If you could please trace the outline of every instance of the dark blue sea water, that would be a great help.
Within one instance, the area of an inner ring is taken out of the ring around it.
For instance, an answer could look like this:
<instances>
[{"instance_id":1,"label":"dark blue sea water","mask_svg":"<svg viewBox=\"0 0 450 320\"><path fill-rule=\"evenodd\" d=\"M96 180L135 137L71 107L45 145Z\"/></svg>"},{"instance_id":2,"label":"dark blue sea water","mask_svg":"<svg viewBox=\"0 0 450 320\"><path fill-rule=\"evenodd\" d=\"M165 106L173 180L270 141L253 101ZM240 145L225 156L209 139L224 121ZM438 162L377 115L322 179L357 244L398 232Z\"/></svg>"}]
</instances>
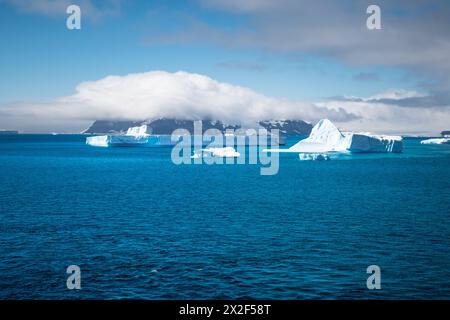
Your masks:
<instances>
[{"instance_id":1,"label":"dark blue sea water","mask_svg":"<svg viewBox=\"0 0 450 320\"><path fill-rule=\"evenodd\" d=\"M450 298L450 146L420 145L418 139L406 139L404 153L400 155L350 155L327 161L299 161L295 154L281 154L279 174L272 176L260 176L258 165L174 165L170 158L171 148L95 148L84 145L84 136L17 135L0 137L0 298L41 299L115 299L119 298L148 299L270 298L281 299ZM66 267L72 263L81 267L81 290L67 290L66 285ZM368 290L366 267L373 264L381 267L382 290ZM291 138L291 144L299 138Z\"/></svg>"}]
</instances>

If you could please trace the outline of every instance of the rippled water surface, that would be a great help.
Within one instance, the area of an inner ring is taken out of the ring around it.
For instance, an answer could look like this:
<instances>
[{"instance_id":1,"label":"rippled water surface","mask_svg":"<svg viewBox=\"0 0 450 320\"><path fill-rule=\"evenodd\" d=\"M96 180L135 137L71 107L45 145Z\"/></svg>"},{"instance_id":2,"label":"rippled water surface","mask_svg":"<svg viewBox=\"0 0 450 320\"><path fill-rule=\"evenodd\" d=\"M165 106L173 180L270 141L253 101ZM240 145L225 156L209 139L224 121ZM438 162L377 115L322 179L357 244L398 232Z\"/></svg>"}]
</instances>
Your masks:
<instances>
[{"instance_id":1,"label":"rippled water surface","mask_svg":"<svg viewBox=\"0 0 450 320\"><path fill-rule=\"evenodd\" d=\"M296 154L281 154L279 174L261 177L258 165L174 165L170 159L171 148L95 148L84 145L84 136L17 135L0 137L0 298L47 299L59 298L106 299L126 298L141 299L272 298L277 299L450 298L450 146L420 145L418 139L406 139L404 153L400 155L350 155L334 156L332 161L299 161ZM67 290L66 285L66 267L72 264L80 265L82 272L82 290ZM382 273L382 290L368 291L366 267L373 264L379 265ZM298 141L292 136L290 143Z\"/></svg>"}]
</instances>

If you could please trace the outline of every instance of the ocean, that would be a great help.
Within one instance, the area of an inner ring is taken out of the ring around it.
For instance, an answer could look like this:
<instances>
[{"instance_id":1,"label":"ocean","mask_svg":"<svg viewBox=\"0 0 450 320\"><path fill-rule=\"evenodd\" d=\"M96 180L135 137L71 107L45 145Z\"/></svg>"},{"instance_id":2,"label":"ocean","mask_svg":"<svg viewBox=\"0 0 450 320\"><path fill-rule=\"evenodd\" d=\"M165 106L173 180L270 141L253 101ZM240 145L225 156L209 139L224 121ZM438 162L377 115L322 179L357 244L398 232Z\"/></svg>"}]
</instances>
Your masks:
<instances>
[{"instance_id":1,"label":"ocean","mask_svg":"<svg viewBox=\"0 0 450 320\"><path fill-rule=\"evenodd\" d=\"M259 165L174 165L170 159L171 148L95 148L86 145L83 135L13 135L0 137L0 298L7 299L431 299L450 298L450 145L420 145L420 139L406 138L403 154L357 154L337 156L330 161L299 161L297 154L281 154L278 175L261 176ZM368 265L378 265L381 270L381 290L369 290L366 285ZM66 267L77 264L81 270L81 290L68 290ZM289 137L287 147L298 141L300 137Z\"/></svg>"}]
</instances>

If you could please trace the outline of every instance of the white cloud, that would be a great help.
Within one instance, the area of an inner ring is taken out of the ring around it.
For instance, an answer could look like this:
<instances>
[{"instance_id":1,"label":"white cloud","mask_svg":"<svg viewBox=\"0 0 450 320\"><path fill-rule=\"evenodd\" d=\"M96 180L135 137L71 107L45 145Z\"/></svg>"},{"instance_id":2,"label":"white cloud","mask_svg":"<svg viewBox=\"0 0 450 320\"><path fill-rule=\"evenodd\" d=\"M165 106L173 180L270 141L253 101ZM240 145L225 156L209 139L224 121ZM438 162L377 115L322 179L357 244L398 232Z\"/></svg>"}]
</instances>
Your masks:
<instances>
[{"instance_id":1,"label":"white cloud","mask_svg":"<svg viewBox=\"0 0 450 320\"><path fill-rule=\"evenodd\" d=\"M97 119L140 120L164 117L172 117L182 119L216 119L231 123L236 122L244 123L258 120L281 119L301 119L315 121L324 117L344 122L356 117L338 108L330 110L307 103L272 98L243 87L217 81L202 75L183 72L170 73L162 71L151 72L130 74L125 76L109 76L96 81L84 82L77 86L75 94L45 103L20 103L0 107L1 118L0 126L9 128L13 125L22 130L35 131L70 130L80 130L90 122Z\"/></svg>"},{"instance_id":2,"label":"white cloud","mask_svg":"<svg viewBox=\"0 0 450 320\"><path fill-rule=\"evenodd\" d=\"M411 99L420 99L426 95L415 91L391 90L369 97L340 97L316 104L269 97L247 88L217 81L203 75L184 72L171 73L162 71L154 71L121 76L109 76L96 81L83 82L77 86L73 95L56 99L45 103L22 103L0 106L0 128L39 132L52 131L81 131L95 119L128 120L142 120L163 117L171 117L181 119L210 119L243 124L253 123L258 120L283 119L300 119L314 122L322 118L328 118L338 123L343 129L369 131L380 133L436 133L449 129L450 117L450 107L421 107L410 103Z\"/></svg>"},{"instance_id":3,"label":"white cloud","mask_svg":"<svg viewBox=\"0 0 450 320\"><path fill-rule=\"evenodd\" d=\"M425 97L426 95L427 94L416 92L418 91L410 90L394 89L390 89L385 91L369 97L368 98L364 98L362 99L366 101L373 100L378 100L385 99L400 100L410 98L416 98Z\"/></svg>"},{"instance_id":4,"label":"white cloud","mask_svg":"<svg viewBox=\"0 0 450 320\"><path fill-rule=\"evenodd\" d=\"M413 99L429 98L425 94L414 91L398 90L389 90L370 97L346 97L331 99L330 101L318 103L319 106L332 109L337 108L343 109L352 114L359 116L359 119L340 124L342 128L351 130L370 131L380 133L402 133L435 135L444 130L448 130L450 123L450 106L430 106L425 104L421 107L408 103Z\"/></svg>"}]
</instances>

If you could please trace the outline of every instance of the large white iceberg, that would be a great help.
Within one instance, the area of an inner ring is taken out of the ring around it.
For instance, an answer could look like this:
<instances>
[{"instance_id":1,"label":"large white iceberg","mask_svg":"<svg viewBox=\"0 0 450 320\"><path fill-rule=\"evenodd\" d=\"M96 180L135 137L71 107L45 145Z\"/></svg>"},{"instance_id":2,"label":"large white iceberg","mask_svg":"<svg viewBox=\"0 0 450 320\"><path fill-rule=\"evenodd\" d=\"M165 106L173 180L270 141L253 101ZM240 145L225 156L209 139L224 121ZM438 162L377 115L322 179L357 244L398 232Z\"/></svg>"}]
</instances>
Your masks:
<instances>
[{"instance_id":1,"label":"large white iceberg","mask_svg":"<svg viewBox=\"0 0 450 320\"><path fill-rule=\"evenodd\" d=\"M432 139L429 139L421 141L421 144L450 144L450 138L436 138Z\"/></svg>"},{"instance_id":2,"label":"large white iceberg","mask_svg":"<svg viewBox=\"0 0 450 320\"><path fill-rule=\"evenodd\" d=\"M403 151L403 144L402 137L397 136L374 135L366 133L341 132L329 119L322 119L313 128L309 137L300 141L288 149L267 149L267 151L274 152L287 152L310 153L343 152L368 153L384 153L391 152L398 153Z\"/></svg>"}]
</instances>

